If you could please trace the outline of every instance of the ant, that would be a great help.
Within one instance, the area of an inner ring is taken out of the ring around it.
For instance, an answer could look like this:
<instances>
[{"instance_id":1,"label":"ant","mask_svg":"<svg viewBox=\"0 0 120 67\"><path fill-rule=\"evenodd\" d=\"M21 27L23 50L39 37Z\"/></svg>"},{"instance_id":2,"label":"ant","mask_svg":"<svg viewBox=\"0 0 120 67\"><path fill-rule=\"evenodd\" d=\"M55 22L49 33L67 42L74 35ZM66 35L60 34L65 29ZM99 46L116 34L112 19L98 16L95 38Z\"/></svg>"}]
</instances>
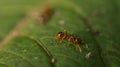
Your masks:
<instances>
[{"instance_id":1,"label":"ant","mask_svg":"<svg viewBox=\"0 0 120 67\"><path fill-rule=\"evenodd\" d=\"M51 8L47 6L47 7L44 8L41 15L40 16L40 23L43 24L49 19L53 11L52 8Z\"/></svg>"},{"instance_id":2,"label":"ant","mask_svg":"<svg viewBox=\"0 0 120 67\"><path fill-rule=\"evenodd\" d=\"M61 32L58 32L56 36L56 39L59 40L63 40L64 39L68 41L68 42L72 42L76 44L76 49L78 47L80 52L82 52L82 48L81 50L80 45L82 44L82 40L81 39L77 37L72 35L73 34L69 34L65 31Z\"/></svg>"}]
</instances>

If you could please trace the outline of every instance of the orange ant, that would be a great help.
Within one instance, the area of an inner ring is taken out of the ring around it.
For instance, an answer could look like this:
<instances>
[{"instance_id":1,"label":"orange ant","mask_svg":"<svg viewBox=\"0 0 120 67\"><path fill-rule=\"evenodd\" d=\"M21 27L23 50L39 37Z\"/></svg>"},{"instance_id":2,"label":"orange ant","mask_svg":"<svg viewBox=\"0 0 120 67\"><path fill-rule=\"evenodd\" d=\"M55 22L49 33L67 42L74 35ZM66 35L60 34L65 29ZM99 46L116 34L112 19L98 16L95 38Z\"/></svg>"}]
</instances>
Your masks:
<instances>
[{"instance_id":1,"label":"orange ant","mask_svg":"<svg viewBox=\"0 0 120 67\"><path fill-rule=\"evenodd\" d=\"M82 40L79 38L70 34L69 34L65 31L61 32L58 32L56 36L57 41L58 40L62 39L61 40L65 39L69 42L72 42L76 44L76 49L78 47L80 52L82 52L82 48L81 50L80 45L82 44Z\"/></svg>"},{"instance_id":2,"label":"orange ant","mask_svg":"<svg viewBox=\"0 0 120 67\"><path fill-rule=\"evenodd\" d=\"M49 7L45 7L43 10L42 14L40 16L40 20L41 24L43 24L48 20L52 13L52 9Z\"/></svg>"}]
</instances>

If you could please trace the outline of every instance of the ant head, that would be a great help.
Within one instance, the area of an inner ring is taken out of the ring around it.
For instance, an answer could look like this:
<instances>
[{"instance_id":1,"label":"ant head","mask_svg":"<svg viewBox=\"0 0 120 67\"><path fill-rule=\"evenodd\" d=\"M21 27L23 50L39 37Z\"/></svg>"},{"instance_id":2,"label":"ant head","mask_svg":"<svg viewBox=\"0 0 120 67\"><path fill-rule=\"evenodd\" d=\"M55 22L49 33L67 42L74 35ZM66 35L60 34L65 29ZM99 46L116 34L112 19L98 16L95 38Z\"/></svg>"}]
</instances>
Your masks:
<instances>
[{"instance_id":1,"label":"ant head","mask_svg":"<svg viewBox=\"0 0 120 67\"><path fill-rule=\"evenodd\" d=\"M57 41L58 40L63 38L65 34L64 32L58 32L56 36Z\"/></svg>"}]
</instances>

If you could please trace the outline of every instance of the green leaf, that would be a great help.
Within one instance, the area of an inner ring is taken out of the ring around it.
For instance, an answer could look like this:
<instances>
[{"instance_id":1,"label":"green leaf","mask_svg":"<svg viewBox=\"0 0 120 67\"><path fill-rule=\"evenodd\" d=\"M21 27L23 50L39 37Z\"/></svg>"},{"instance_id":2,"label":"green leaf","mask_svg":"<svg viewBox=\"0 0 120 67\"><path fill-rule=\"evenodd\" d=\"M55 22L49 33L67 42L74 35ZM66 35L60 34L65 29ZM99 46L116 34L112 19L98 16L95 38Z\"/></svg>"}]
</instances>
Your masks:
<instances>
[{"instance_id":1,"label":"green leaf","mask_svg":"<svg viewBox=\"0 0 120 67\"><path fill-rule=\"evenodd\" d=\"M116 0L112 1L113 0L90 0L92 1L86 0L59 0L47 1L41 2L40 6L34 7L33 6L39 1L35 0L34 3L26 1L20 1L20 3L22 2L26 4L26 3L32 5L27 9L20 8L19 11L15 9L13 9L17 11L13 12L13 14L17 16L17 19L15 16L9 17L12 18L7 21L6 22L4 26L0 23L2 30L5 26L6 29L0 31L0 35L1 40L0 47L0 67L52 67L102 67L119 67L120 65L120 52L119 54L120 46L120 41L119 43L120 37L119 33L120 34L119 30L120 20L119 21L120 13L120 1ZM71 42L69 42L66 40L56 40L55 36L58 32L66 30L67 32L68 33L80 38L84 43L80 45L82 52L80 53L79 49L76 50L76 44ZM44 9L41 9L47 5L51 8L53 12L48 20L45 23L47 24L40 24L40 18L39 16L43 13L40 11L44 11ZM0 12L5 20L8 16L12 14L10 11L9 14L2 14L7 12L7 8L2 12L4 13ZM91 53L90 57L86 59L86 55L88 54ZM93 31L95 30L99 31L99 35ZM19 23L16 22L22 18L24 19L20 21L19 22ZM9 20L10 23L11 21L11 25L7 25ZM86 48L86 43L88 46L88 48ZM31 11L31 8L35 8L33 9ZM10 6L13 2L9 2L11 3ZM24 16L20 16L20 15L24 15ZM6 33L11 32L8 34ZM26 13L27 16L25 16ZM14 4L17 5L19 4ZM21 6L16 6L19 7ZM3 31L5 30L6 32Z\"/></svg>"}]
</instances>

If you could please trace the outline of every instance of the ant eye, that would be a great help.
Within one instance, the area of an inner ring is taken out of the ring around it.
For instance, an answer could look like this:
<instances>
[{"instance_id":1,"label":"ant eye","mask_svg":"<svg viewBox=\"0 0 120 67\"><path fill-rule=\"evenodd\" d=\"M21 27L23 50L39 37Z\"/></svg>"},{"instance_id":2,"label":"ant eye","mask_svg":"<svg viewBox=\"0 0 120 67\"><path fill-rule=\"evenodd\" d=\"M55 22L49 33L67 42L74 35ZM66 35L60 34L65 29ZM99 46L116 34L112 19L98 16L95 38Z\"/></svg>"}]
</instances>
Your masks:
<instances>
[{"instance_id":1,"label":"ant eye","mask_svg":"<svg viewBox=\"0 0 120 67\"><path fill-rule=\"evenodd\" d=\"M59 31L58 36L62 36L62 34L64 33L60 32Z\"/></svg>"},{"instance_id":2,"label":"ant eye","mask_svg":"<svg viewBox=\"0 0 120 67\"><path fill-rule=\"evenodd\" d=\"M63 32L58 32L58 34L61 34Z\"/></svg>"}]
</instances>

